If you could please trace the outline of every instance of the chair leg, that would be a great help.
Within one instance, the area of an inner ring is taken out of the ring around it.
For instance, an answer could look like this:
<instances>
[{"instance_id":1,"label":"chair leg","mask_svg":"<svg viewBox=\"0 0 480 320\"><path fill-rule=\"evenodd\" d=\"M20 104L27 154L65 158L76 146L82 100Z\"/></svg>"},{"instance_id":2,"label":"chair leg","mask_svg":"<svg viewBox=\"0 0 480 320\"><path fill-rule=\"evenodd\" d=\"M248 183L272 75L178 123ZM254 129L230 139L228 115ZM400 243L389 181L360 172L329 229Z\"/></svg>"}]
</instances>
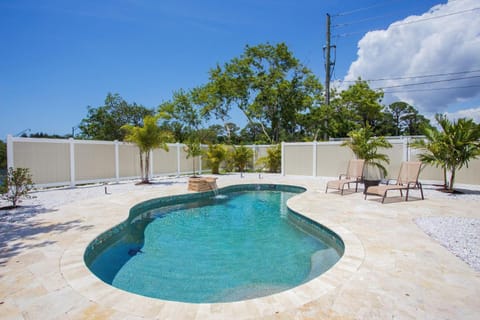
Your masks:
<instances>
[{"instance_id":1,"label":"chair leg","mask_svg":"<svg viewBox=\"0 0 480 320\"><path fill-rule=\"evenodd\" d=\"M404 201L408 201L408 197L410 188L408 187L407 186L406 196L406 200Z\"/></svg>"},{"instance_id":2,"label":"chair leg","mask_svg":"<svg viewBox=\"0 0 480 320\"><path fill-rule=\"evenodd\" d=\"M387 194L387 190L386 190L383 195L382 200L382 204L383 204Z\"/></svg>"},{"instance_id":3,"label":"chair leg","mask_svg":"<svg viewBox=\"0 0 480 320\"><path fill-rule=\"evenodd\" d=\"M423 189L421 183L418 183L419 189L420 187L421 197L423 201L424 199Z\"/></svg>"}]
</instances>

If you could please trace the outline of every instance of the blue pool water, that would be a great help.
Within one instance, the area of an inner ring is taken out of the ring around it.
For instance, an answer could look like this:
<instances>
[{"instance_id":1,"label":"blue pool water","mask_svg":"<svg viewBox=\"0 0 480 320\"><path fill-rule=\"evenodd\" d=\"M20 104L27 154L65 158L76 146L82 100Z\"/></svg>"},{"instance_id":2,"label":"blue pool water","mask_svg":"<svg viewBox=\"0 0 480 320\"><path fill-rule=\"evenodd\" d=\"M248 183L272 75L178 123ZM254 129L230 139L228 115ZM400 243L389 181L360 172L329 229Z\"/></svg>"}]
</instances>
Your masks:
<instances>
[{"instance_id":1,"label":"blue pool water","mask_svg":"<svg viewBox=\"0 0 480 320\"><path fill-rule=\"evenodd\" d=\"M146 296L169 300L198 303L229 302L264 296L291 288L307 281L324 272L337 262L343 252L343 247L332 239L332 233L288 210L285 202L297 193L277 190L232 191L221 197L209 196L193 201L151 209L129 219L127 226L118 232L111 232L111 239L106 239L104 244L86 254L87 266L102 280L118 288Z\"/></svg>"}]
</instances>

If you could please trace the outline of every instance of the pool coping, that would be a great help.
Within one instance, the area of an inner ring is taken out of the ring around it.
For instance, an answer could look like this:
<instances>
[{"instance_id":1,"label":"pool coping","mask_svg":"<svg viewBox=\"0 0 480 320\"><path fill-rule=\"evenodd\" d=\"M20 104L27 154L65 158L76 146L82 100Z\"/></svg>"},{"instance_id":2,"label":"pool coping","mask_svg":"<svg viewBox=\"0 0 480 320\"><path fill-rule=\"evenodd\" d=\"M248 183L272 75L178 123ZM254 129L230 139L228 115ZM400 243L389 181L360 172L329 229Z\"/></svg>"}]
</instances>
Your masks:
<instances>
[{"instance_id":1,"label":"pool coping","mask_svg":"<svg viewBox=\"0 0 480 320\"><path fill-rule=\"evenodd\" d=\"M343 241L345 248L344 254L334 266L318 277L291 289L265 297L226 303L190 303L169 301L146 297L124 291L111 286L98 279L88 268L83 259L85 250L93 239L106 230L104 226L95 226L75 241L73 245L66 249L63 253L60 260L60 273L71 288L89 300L123 313L146 318L166 317L207 319L218 318L241 318L245 319L263 317L277 314L290 309L295 309L321 298L340 286L357 272L365 257L365 250L360 240L353 232L341 225L311 213L303 204L304 198L314 191L307 185L292 183L290 185L305 188L306 191L289 199L286 204L290 209L322 225L336 233ZM128 218L129 210L135 203L124 210L118 217L123 219L111 222L111 228ZM231 183L227 186L245 183ZM271 183L273 184L288 185L283 183Z\"/></svg>"}]
</instances>

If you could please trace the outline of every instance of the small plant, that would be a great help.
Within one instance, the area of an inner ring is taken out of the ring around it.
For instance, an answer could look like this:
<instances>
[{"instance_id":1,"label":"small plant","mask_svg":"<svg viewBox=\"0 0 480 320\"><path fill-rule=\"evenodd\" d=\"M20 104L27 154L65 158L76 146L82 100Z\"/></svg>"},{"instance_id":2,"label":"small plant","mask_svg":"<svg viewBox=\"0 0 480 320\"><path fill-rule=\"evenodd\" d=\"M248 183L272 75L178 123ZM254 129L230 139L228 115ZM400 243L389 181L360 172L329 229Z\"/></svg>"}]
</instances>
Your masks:
<instances>
[{"instance_id":1,"label":"small plant","mask_svg":"<svg viewBox=\"0 0 480 320\"><path fill-rule=\"evenodd\" d=\"M10 167L7 172L7 175L5 179L4 184L0 187L0 191L2 198L12 203L12 207L17 207L17 204L21 198L29 198L28 192L33 189L32 177L30 173L28 168L18 168L14 169Z\"/></svg>"},{"instance_id":2,"label":"small plant","mask_svg":"<svg viewBox=\"0 0 480 320\"><path fill-rule=\"evenodd\" d=\"M245 146L242 145L238 147L235 147L232 153L232 155L235 166L239 172L244 172L250 160L252 159L253 155L253 150Z\"/></svg>"},{"instance_id":3,"label":"small plant","mask_svg":"<svg viewBox=\"0 0 480 320\"><path fill-rule=\"evenodd\" d=\"M185 142L185 145L184 150L187 154L187 159L191 157L193 162L193 177L196 177L196 173L195 158L200 156L203 154L203 150L201 149L201 145L199 141L197 139L191 138Z\"/></svg>"},{"instance_id":4,"label":"small plant","mask_svg":"<svg viewBox=\"0 0 480 320\"><path fill-rule=\"evenodd\" d=\"M259 158L257 161L257 164L264 168L268 168L269 173L275 173L280 172L281 166L281 145L279 144L267 149L267 156Z\"/></svg>"},{"instance_id":5,"label":"small plant","mask_svg":"<svg viewBox=\"0 0 480 320\"><path fill-rule=\"evenodd\" d=\"M227 155L227 151L223 145L218 144L216 145L209 145L206 155L208 159L208 164L209 166L212 170L212 174L219 174L219 167L221 163L221 162L225 160Z\"/></svg>"},{"instance_id":6,"label":"small plant","mask_svg":"<svg viewBox=\"0 0 480 320\"><path fill-rule=\"evenodd\" d=\"M233 172L235 168L235 164L234 153L233 149L227 149L227 151L224 162L224 168L226 172Z\"/></svg>"}]
</instances>

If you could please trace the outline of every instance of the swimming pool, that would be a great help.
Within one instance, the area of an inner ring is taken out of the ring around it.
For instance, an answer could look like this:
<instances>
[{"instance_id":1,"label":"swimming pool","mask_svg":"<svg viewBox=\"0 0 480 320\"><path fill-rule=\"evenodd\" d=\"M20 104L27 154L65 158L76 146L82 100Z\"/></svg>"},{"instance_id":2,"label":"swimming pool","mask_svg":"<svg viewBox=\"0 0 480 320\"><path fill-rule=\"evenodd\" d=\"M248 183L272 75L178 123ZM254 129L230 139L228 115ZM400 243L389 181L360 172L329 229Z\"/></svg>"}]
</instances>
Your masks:
<instances>
[{"instance_id":1,"label":"swimming pool","mask_svg":"<svg viewBox=\"0 0 480 320\"><path fill-rule=\"evenodd\" d=\"M210 192L161 198L148 201L134 207L126 221L102 234L89 245L84 256L87 265L94 274L102 280L118 288L146 296L169 300L198 303L213 302L227 302L259 297L283 291L308 281L329 269L343 254L343 244L339 237L329 230L289 210L286 206L286 201L297 193L304 192L303 188L278 185L242 185L228 187L221 190L222 197L216 197Z\"/></svg>"}]
</instances>

